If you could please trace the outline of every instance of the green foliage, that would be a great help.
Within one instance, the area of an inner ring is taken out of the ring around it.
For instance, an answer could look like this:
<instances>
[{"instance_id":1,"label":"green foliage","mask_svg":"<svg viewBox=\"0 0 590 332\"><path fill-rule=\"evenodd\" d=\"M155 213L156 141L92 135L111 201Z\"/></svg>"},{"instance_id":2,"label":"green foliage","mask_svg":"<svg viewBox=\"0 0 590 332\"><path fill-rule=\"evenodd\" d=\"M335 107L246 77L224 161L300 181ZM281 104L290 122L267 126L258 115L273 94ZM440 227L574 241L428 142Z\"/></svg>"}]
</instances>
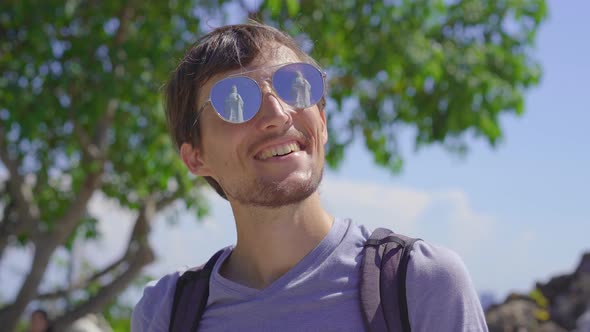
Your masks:
<instances>
[{"instance_id":1,"label":"green foliage","mask_svg":"<svg viewBox=\"0 0 590 332\"><path fill-rule=\"evenodd\" d=\"M129 317L120 317L116 318L110 317L106 319L109 323L113 332L126 332L130 331L131 327L131 321Z\"/></svg>"},{"instance_id":2,"label":"green foliage","mask_svg":"<svg viewBox=\"0 0 590 332\"><path fill-rule=\"evenodd\" d=\"M549 306L549 302L547 298L544 295L539 288L534 288L529 294L529 295L536 303L540 308L547 309Z\"/></svg>"},{"instance_id":3,"label":"green foliage","mask_svg":"<svg viewBox=\"0 0 590 332\"><path fill-rule=\"evenodd\" d=\"M87 216L81 220L77 228L68 238L64 245L67 250L71 251L74 244L75 240L81 238L85 240L94 240L100 238L101 235L97 229L98 221L97 219L91 216Z\"/></svg>"},{"instance_id":4,"label":"green foliage","mask_svg":"<svg viewBox=\"0 0 590 332\"><path fill-rule=\"evenodd\" d=\"M46 250L52 252L56 244L70 251L75 239L93 240L99 237L96 219L86 211L73 232L71 226L65 228L66 240L56 232L81 193L90 188L90 192L101 191L127 209L138 210L149 200L163 204L177 198L201 217L207 210L201 191L204 181L190 176L175 152L167 133L165 117L161 105L160 89L182 54L200 35L201 18L219 17L222 0L192 1L162 1L146 3L74 0L58 1L0 1L0 146L5 147L9 159L18 165L18 172L31 192L32 204L40 215L20 230L7 234L5 224L20 225L4 208L15 201L7 189L6 178L0 178L0 257L5 244L30 244L34 230L42 233L32 241L42 241ZM101 291L101 283L93 283L70 299L59 299L78 303ZM94 173L102 174L97 188L89 181ZM30 296L21 292L25 298L14 303L29 302ZM1 172L5 172L6 164L0 163ZM101 278L102 284L109 282L109 278Z\"/></svg>"},{"instance_id":5,"label":"green foliage","mask_svg":"<svg viewBox=\"0 0 590 332\"><path fill-rule=\"evenodd\" d=\"M300 2L299 11L294 15L290 2L269 1L263 3L259 16L297 35L302 35L313 44L311 53L328 71L330 83L330 95L339 107L327 110L336 114L332 118L340 118L338 127L330 121L330 137L328 149L328 161L331 166L338 165L344 154L344 149L357 134L362 136L376 163L397 171L401 168L402 162L397 143L398 127L403 126L415 127L415 143L417 148L427 144L440 143L452 151L463 152L467 151L466 134L484 138L494 147L503 137L499 119L502 113L522 114L524 110L523 97L525 90L539 82L541 70L530 54L539 25L546 18L547 8L544 0L456 1L430 0L405 1L306 0ZM352 96L358 98L357 107L349 114L343 113L342 104Z\"/></svg>"},{"instance_id":6,"label":"green foliage","mask_svg":"<svg viewBox=\"0 0 590 332\"><path fill-rule=\"evenodd\" d=\"M132 307L122 304L119 302L115 302L103 310L103 315L111 327L114 332L126 332L130 331L131 327L131 321Z\"/></svg>"},{"instance_id":7,"label":"green foliage","mask_svg":"<svg viewBox=\"0 0 590 332\"><path fill-rule=\"evenodd\" d=\"M48 230L62 216L83 186L87 175L100 169L101 163L86 156L78 131L91 140L96 140L109 107L115 107L114 118L107 132L108 148L101 191L115 199L124 207L136 209L147 196L158 199L174 194L199 211L204 209L199 192L200 183L188 176L167 135L165 119L161 106L160 87L186 47L198 37L200 19L193 14L194 4L186 1L160 2L131 7L127 13L123 1L92 2L71 0L66 2L38 1L3 2L0 6L0 118L9 135L0 138L7 141L11 156L20 162L20 173L33 175L35 186L34 197ZM89 217L81 221L81 232L85 238L96 238L96 221ZM27 234L20 234L19 240L26 242ZM131 18L127 23L121 21L126 14Z\"/></svg>"},{"instance_id":8,"label":"green foliage","mask_svg":"<svg viewBox=\"0 0 590 332\"><path fill-rule=\"evenodd\" d=\"M534 300L538 307L538 309L534 311L535 318L539 321L544 322L542 321L547 321L551 318L549 310L549 301L544 295L539 288L534 288L529 294L530 298Z\"/></svg>"}]
</instances>

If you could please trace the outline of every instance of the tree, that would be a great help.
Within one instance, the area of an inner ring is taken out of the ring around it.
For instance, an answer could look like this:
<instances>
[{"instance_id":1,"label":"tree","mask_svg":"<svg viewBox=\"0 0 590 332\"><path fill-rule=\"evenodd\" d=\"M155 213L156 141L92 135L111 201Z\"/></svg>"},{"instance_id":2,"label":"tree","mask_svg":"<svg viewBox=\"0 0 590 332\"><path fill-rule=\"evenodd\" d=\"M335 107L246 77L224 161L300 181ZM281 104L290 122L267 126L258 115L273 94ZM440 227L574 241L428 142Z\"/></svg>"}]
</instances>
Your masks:
<instances>
[{"instance_id":1,"label":"tree","mask_svg":"<svg viewBox=\"0 0 590 332\"><path fill-rule=\"evenodd\" d=\"M13 303L4 307L0 313L0 325L11 331L27 304L37 298L67 298L75 289L84 289L92 284L94 290L56 321L56 331L88 312L98 311L124 289L154 257L147 239L154 215L175 200L181 199L200 214L205 212L199 189L204 182L190 178L175 154L166 132L165 118L160 106L159 89L177 59L194 37L185 31L199 33L199 20L193 14L194 7L188 2L159 2L151 5L113 2L75 2L16 1L2 4L0 18L0 157L9 177L2 180L0 191L3 209L0 227L0 254L7 245L28 244L35 248L31 268ZM120 258L71 289L56 290L50 294L39 294L37 290L52 255L59 246L69 246L77 233L93 238L96 220L86 212L89 200L97 190L116 200L122 206L138 212L126 252Z\"/></svg>"},{"instance_id":2,"label":"tree","mask_svg":"<svg viewBox=\"0 0 590 332\"><path fill-rule=\"evenodd\" d=\"M143 266L154 260L147 238L154 215L178 199L202 216L207 210L199 191L204 181L188 176L166 134L158 89L185 49L200 35L200 19L222 18L221 1L200 1L198 6L188 1L160 2L156 4L82 1L44 2L30 0L0 4L0 160L9 177L0 180L0 257L6 246L31 245L35 249L31 268L15 300L0 310L0 325L11 331L27 304L36 298L68 298L73 289L56 290L50 294L39 294L38 287L53 253L60 247L69 248L75 236L94 238L96 221L86 210L93 193L101 192L138 213L125 255L73 288L93 289L56 321L60 328L88 312L100 311L136 277ZM416 129L416 147L439 142L457 152L466 150L465 134L481 136L495 146L502 136L498 117L505 113L523 114L523 92L539 81L541 70L530 54L536 32L547 12L544 0L453 1L435 0L405 1L269 0L254 8L244 1L234 1L251 16L294 33L328 71L331 98L336 106L328 109L329 129L328 163L335 167L343 158L347 145L360 134L378 164L398 172L402 163L395 136L400 125ZM348 109L342 107L348 99L358 106Z\"/></svg>"},{"instance_id":3,"label":"tree","mask_svg":"<svg viewBox=\"0 0 590 332\"><path fill-rule=\"evenodd\" d=\"M323 65L330 69L330 95L339 106L328 114L330 129L328 161L334 167L341 161L346 148L359 133L378 164L397 172L402 168L402 157L398 152L397 135L401 126L414 127L416 148L433 143L440 143L452 151L466 152L465 134L469 133L485 139L494 147L503 136L498 117L504 113L523 114L523 91L539 82L541 69L531 56L537 30L547 13L545 0L455 1L434 0L360 1L321 0L287 1L285 6L280 0L263 2L262 16L278 23L280 27L298 35L303 34L312 45L312 54ZM343 103L350 98L356 99L357 107L344 113Z\"/></svg>"}]
</instances>

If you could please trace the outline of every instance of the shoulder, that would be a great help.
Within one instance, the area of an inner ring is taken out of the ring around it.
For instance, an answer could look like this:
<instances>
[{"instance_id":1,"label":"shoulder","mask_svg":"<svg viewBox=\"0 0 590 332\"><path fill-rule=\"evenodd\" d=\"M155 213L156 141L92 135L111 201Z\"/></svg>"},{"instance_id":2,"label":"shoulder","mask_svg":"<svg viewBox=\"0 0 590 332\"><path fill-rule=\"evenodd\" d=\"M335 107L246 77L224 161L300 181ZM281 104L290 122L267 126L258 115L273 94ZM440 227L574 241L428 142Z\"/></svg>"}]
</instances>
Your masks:
<instances>
[{"instance_id":1,"label":"shoulder","mask_svg":"<svg viewBox=\"0 0 590 332\"><path fill-rule=\"evenodd\" d=\"M406 282L408 306L412 329L418 331L428 331L432 330L445 331L487 331L484 315L478 296L465 265L460 257L453 251L447 248L422 241L417 241L414 245L409 262Z\"/></svg>"},{"instance_id":2,"label":"shoulder","mask_svg":"<svg viewBox=\"0 0 590 332\"><path fill-rule=\"evenodd\" d=\"M461 258L453 251L445 247L439 246L423 241L416 241L410 255L410 259L408 267L408 274L414 278L418 279L423 283L429 281L440 283L441 282L458 284L458 283L467 281L469 277L467 270Z\"/></svg>"},{"instance_id":3,"label":"shoulder","mask_svg":"<svg viewBox=\"0 0 590 332\"><path fill-rule=\"evenodd\" d=\"M134 308L132 315L131 323L132 331L167 331L172 307L172 303L177 281L182 272L176 272L167 275L156 281L149 282L144 289L143 295Z\"/></svg>"},{"instance_id":4,"label":"shoulder","mask_svg":"<svg viewBox=\"0 0 590 332\"><path fill-rule=\"evenodd\" d=\"M173 273L168 274L158 280L149 282L145 287L141 298L134 308L131 319L131 331L148 331L152 332L159 331L168 331L174 296L176 289L176 285L178 281L186 271L193 271L201 269L204 265L200 265L189 269L185 268L179 270ZM226 257L232 250L234 246L228 246L219 251L225 255L220 258ZM216 264L220 263L223 259L217 259ZM217 255L217 254L210 258L211 259Z\"/></svg>"}]
</instances>

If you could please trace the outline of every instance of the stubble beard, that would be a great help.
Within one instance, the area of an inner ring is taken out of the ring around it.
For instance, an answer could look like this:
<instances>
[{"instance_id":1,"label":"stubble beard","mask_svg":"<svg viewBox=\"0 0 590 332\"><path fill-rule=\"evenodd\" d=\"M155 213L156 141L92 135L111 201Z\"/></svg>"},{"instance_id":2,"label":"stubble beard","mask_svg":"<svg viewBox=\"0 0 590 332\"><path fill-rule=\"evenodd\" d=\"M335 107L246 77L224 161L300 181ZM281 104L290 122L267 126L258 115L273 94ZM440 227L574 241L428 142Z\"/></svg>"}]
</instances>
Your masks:
<instances>
[{"instance_id":1,"label":"stubble beard","mask_svg":"<svg viewBox=\"0 0 590 332\"><path fill-rule=\"evenodd\" d=\"M241 205L258 207L277 208L298 203L306 199L317 191L323 177L323 166L318 170L314 170L309 179L295 183L283 183L261 179L257 179L254 184L237 186L234 191L223 190L230 199L240 203Z\"/></svg>"}]
</instances>

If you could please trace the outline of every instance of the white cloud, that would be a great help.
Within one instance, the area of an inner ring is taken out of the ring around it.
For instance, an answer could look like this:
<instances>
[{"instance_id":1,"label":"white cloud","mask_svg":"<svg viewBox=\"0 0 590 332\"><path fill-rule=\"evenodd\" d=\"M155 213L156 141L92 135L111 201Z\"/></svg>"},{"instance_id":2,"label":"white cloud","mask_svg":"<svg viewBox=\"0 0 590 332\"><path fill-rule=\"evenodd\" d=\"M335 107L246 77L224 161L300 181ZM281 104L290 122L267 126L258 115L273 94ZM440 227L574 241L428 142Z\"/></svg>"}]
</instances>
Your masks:
<instances>
[{"instance_id":1,"label":"white cloud","mask_svg":"<svg viewBox=\"0 0 590 332\"><path fill-rule=\"evenodd\" d=\"M10 247L6 248L0 261L0 285L2 285L0 292L0 302L13 300L17 293L25 277L29 272L32 256L33 249L29 246L25 248L18 248Z\"/></svg>"},{"instance_id":2,"label":"white cloud","mask_svg":"<svg viewBox=\"0 0 590 332\"><path fill-rule=\"evenodd\" d=\"M125 252L127 245L137 213L120 207L117 202L107 197L101 193L97 193L93 195L88 207L89 213L99 220L97 227L101 235L99 239L95 241L87 241L82 245L78 243L83 256L89 258L93 264L103 267L119 257Z\"/></svg>"},{"instance_id":3,"label":"white cloud","mask_svg":"<svg viewBox=\"0 0 590 332\"><path fill-rule=\"evenodd\" d=\"M329 179L324 180L320 189L322 200L329 212L338 217L350 217L358 223L363 224L372 229L378 227L388 227L400 233L413 233L416 229L417 218L429 204L431 199L427 193L408 188L385 186L364 182Z\"/></svg>"},{"instance_id":4,"label":"white cloud","mask_svg":"<svg viewBox=\"0 0 590 332\"><path fill-rule=\"evenodd\" d=\"M454 247L464 255L472 254L485 240L491 240L496 220L492 217L476 211L471 207L466 192L456 189L443 192L438 192L433 194L433 200L441 202L449 206L449 211L448 215L442 217L447 219L450 228L449 241Z\"/></svg>"},{"instance_id":5,"label":"white cloud","mask_svg":"<svg viewBox=\"0 0 590 332\"><path fill-rule=\"evenodd\" d=\"M466 193L459 189L443 191L428 191L411 188L334 178L329 178L322 184L321 191L324 202L329 211L339 217L350 217L358 223L363 224L372 229L378 227L387 227L399 233L423 238L429 241L444 244L457 251L462 255L471 253L480 243L490 237L495 223L494 219L490 216L474 211L470 205Z\"/></svg>"}]
</instances>

